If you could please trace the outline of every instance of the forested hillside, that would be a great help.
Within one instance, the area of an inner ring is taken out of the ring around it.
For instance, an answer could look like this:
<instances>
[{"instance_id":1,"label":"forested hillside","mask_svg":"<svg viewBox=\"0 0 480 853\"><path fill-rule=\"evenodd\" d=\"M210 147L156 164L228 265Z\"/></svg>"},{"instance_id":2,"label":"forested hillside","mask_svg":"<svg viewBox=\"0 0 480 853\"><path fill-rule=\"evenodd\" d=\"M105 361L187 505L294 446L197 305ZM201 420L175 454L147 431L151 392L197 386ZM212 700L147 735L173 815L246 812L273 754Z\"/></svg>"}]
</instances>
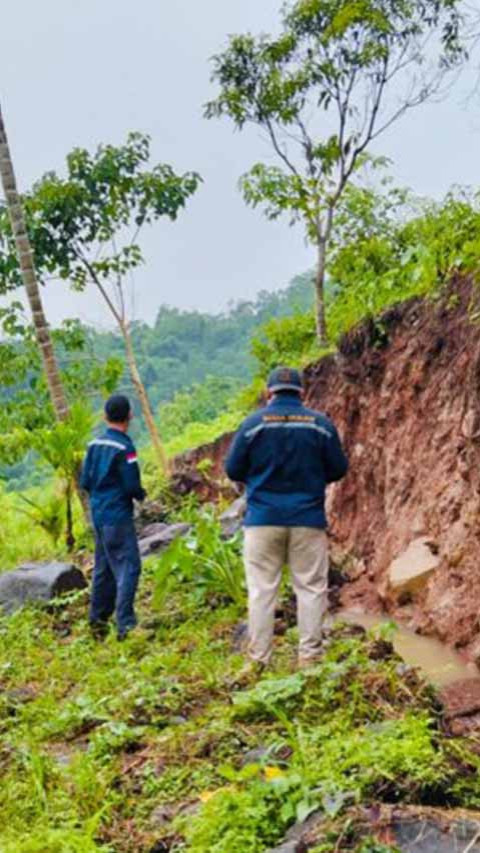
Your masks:
<instances>
[{"instance_id":1,"label":"forested hillside","mask_svg":"<svg viewBox=\"0 0 480 853\"><path fill-rule=\"evenodd\" d=\"M307 311L313 304L312 278L310 272L296 277L285 289L273 292L264 290L252 301L239 300L226 311L217 314L194 311L185 311L166 305L161 306L152 325L138 322L133 325L132 336L141 374L155 409L160 403L170 400L176 392L201 382L208 376L236 379L246 383L252 378L254 363L250 350L250 342L253 334L270 319ZM114 332L100 332L91 328L88 333L94 353L102 360L112 356L123 358L123 346L120 336ZM122 387L127 388L131 382L125 372L120 382Z\"/></svg>"},{"instance_id":2,"label":"forested hillside","mask_svg":"<svg viewBox=\"0 0 480 853\"><path fill-rule=\"evenodd\" d=\"M298 275L286 288L273 292L262 290L254 301L239 301L223 313L213 314L197 311L184 311L162 304L153 324L136 322L132 328L132 337L140 372L154 410L160 421L162 438L168 441L177 436L191 423L205 424L215 419L244 385L251 381L255 368L251 347L252 338L269 320L300 315L311 309L313 299L311 273ZM60 366L72 377L72 391L88 395L94 407L101 409L103 395L115 387L131 395L137 412L139 408L125 359L121 335L114 331L100 331L94 328L74 326L70 332L57 331ZM32 340L15 337L5 341L1 349L4 383L0 388L0 398L5 403L2 415L4 430L0 476L10 490L19 490L43 481L46 471L39 470L35 454L23 458L22 449L12 448L5 436L12 424L18 425L19 406L28 413L27 430L33 421L34 401L37 396L37 365L32 362ZM148 438L141 412L134 425L135 438L142 444ZM111 381L103 383L109 373ZM76 355L72 361L71 347ZM102 382L96 381L102 373ZM175 397L174 405L168 404Z\"/></svg>"}]
</instances>

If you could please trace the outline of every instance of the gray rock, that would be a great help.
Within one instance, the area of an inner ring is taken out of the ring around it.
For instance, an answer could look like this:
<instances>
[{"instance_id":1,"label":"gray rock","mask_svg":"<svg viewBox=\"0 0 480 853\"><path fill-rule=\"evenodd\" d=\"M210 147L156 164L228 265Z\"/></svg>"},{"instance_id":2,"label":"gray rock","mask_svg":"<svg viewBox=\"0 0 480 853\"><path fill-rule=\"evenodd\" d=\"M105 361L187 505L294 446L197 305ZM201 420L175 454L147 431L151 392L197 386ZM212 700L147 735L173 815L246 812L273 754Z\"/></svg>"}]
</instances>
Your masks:
<instances>
[{"instance_id":1,"label":"gray rock","mask_svg":"<svg viewBox=\"0 0 480 853\"><path fill-rule=\"evenodd\" d=\"M195 802L186 804L182 806L178 810L178 814L184 817L195 817L200 811L202 806L202 802L200 800Z\"/></svg>"},{"instance_id":2,"label":"gray rock","mask_svg":"<svg viewBox=\"0 0 480 853\"><path fill-rule=\"evenodd\" d=\"M188 719L185 716L181 715L175 715L168 720L169 725L175 726L179 726L184 725L188 723Z\"/></svg>"},{"instance_id":3,"label":"gray rock","mask_svg":"<svg viewBox=\"0 0 480 853\"><path fill-rule=\"evenodd\" d=\"M163 550L167 548L177 537L185 535L189 532L191 526L186 523L178 523L169 525L162 523L157 523L149 525L142 532L139 541L139 548L141 556L145 557Z\"/></svg>"},{"instance_id":4,"label":"gray rock","mask_svg":"<svg viewBox=\"0 0 480 853\"><path fill-rule=\"evenodd\" d=\"M8 714L14 717L23 706L33 701L36 697L36 692L32 687L26 686L25 687L21 687L4 690L0 687L0 707L3 707Z\"/></svg>"},{"instance_id":5,"label":"gray rock","mask_svg":"<svg viewBox=\"0 0 480 853\"><path fill-rule=\"evenodd\" d=\"M9 705L22 705L32 701L36 698L36 692L32 687L27 686L9 689L5 691L0 690L0 695Z\"/></svg>"},{"instance_id":6,"label":"gray rock","mask_svg":"<svg viewBox=\"0 0 480 853\"><path fill-rule=\"evenodd\" d=\"M426 816L424 820L420 819L412 820L405 819L394 823L393 828L396 841L403 853L453 853L457 851L472 853L480 853L480 823L466 820L455 820L449 825Z\"/></svg>"},{"instance_id":7,"label":"gray rock","mask_svg":"<svg viewBox=\"0 0 480 853\"><path fill-rule=\"evenodd\" d=\"M310 832L320 824L321 824L324 819L324 813L320 810L315 810L309 817L302 821L295 823L288 831L285 838L285 842L293 843L294 842L300 845L299 850L303 850L303 839L306 833Z\"/></svg>"},{"instance_id":8,"label":"gray rock","mask_svg":"<svg viewBox=\"0 0 480 853\"><path fill-rule=\"evenodd\" d=\"M72 762L72 756L67 753L58 753L55 757L56 763L61 767L69 767Z\"/></svg>"},{"instance_id":9,"label":"gray rock","mask_svg":"<svg viewBox=\"0 0 480 853\"><path fill-rule=\"evenodd\" d=\"M63 742L49 744L48 754L58 767L63 768L68 768L72 763L76 759L87 752L89 748L89 743L88 738L81 741L77 740L71 743Z\"/></svg>"},{"instance_id":10,"label":"gray rock","mask_svg":"<svg viewBox=\"0 0 480 853\"><path fill-rule=\"evenodd\" d=\"M81 571L72 564L57 562L35 563L25 564L15 570L0 574L0 610L8 615L29 602L44 602L53 599L62 594L86 588L87 583Z\"/></svg>"},{"instance_id":11,"label":"gray rock","mask_svg":"<svg viewBox=\"0 0 480 853\"><path fill-rule=\"evenodd\" d=\"M234 536L238 531L242 529L244 516L246 511L246 500L245 496L241 496L233 502L221 516L219 520L222 530L222 538L228 539Z\"/></svg>"},{"instance_id":12,"label":"gray rock","mask_svg":"<svg viewBox=\"0 0 480 853\"><path fill-rule=\"evenodd\" d=\"M254 764L260 764L267 759L270 753L269 749L265 747L258 747L248 751L242 756L241 765L243 767Z\"/></svg>"},{"instance_id":13,"label":"gray rock","mask_svg":"<svg viewBox=\"0 0 480 853\"><path fill-rule=\"evenodd\" d=\"M172 805L166 804L161 804L154 809L150 816L149 822L153 829L160 829L171 823L172 820L175 814L175 809Z\"/></svg>"},{"instance_id":14,"label":"gray rock","mask_svg":"<svg viewBox=\"0 0 480 853\"><path fill-rule=\"evenodd\" d=\"M307 843L303 840L306 834L317 828L322 821L324 817L323 813L319 809L310 815L306 820L298 822L291 827L281 845L267 852L270 853L307 853L308 847Z\"/></svg>"},{"instance_id":15,"label":"gray rock","mask_svg":"<svg viewBox=\"0 0 480 853\"><path fill-rule=\"evenodd\" d=\"M438 809L428 809L423 815L420 809L413 807L409 814L408 810L402 814L396 813L393 809L392 820L387 823L395 839L395 844L402 853L480 853L480 821L452 816L449 812ZM304 853L314 841L318 842L323 840L322 825L322 812L313 813L304 823L296 824L287 834L284 843L300 843L299 847L280 846L268 853ZM373 805L369 818L374 828L380 815L380 808Z\"/></svg>"}]
</instances>

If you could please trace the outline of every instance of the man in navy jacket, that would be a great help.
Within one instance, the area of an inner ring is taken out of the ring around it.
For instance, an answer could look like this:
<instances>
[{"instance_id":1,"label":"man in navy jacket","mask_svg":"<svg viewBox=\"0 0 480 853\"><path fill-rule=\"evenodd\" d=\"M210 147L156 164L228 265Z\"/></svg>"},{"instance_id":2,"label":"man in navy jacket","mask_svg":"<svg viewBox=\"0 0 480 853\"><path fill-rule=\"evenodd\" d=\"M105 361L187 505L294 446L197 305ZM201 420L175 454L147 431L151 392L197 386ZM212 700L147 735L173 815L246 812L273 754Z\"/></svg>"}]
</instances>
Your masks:
<instances>
[{"instance_id":1,"label":"man in navy jacket","mask_svg":"<svg viewBox=\"0 0 480 853\"><path fill-rule=\"evenodd\" d=\"M133 519L133 500L144 501L145 492L142 486L135 448L127 433L132 415L129 399L121 395L114 395L106 401L105 410L107 428L103 435L90 442L82 471L81 486L89 495L96 542L95 559L89 617L92 628L102 634L115 611L119 639L123 639L136 624L134 601L141 569L141 562Z\"/></svg>"},{"instance_id":2,"label":"man in navy jacket","mask_svg":"<svg viewBox=\"0 0 480 853\"><path fill-rule=\"evenodd\" d=\"M233 442L225 466L228 478L246 484L247 506L245 521L245 562L249 601L249 657L261 667L269 663L272 651L275 605L284 564L289 564L297 600L299 636L299 666L308 666L317 659L321 651L323 618L327 607L328 581L328 546L326 533L325 492L328 484L341 479L347 473L348 465L336 428L326 416L302 406L303 390L301 377L298 371L290 368L280 368L271 372L268 382L269 405L259 410L243 422Z\"/></svg>"}]
</instances>

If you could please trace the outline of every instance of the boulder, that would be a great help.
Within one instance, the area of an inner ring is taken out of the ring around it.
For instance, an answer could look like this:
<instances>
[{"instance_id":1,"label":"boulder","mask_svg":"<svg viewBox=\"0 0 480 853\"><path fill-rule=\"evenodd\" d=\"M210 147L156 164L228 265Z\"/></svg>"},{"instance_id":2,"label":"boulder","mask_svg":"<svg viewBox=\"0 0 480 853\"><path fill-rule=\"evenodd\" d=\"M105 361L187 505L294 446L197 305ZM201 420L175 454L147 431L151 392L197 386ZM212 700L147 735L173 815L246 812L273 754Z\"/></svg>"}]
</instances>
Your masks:
<instances>
[{"instance_id":1,"label":"boulder","mask_svg":"<svg viewBox=\"0 0 480 853\"><path fill-rule=\"evenodd\" d=\"M443 716L448 732L456 737L472 735L480 730L480 678L475 677L456 680L446 686L438 694L443 707Z\"/></svg>"},{"instance_id":2,"label":"boulder","mask_svg":"<svg viewBox=\"0 0 480 853\"><path fill-rule=\"evenodd\" d=\"M234 536L238 531L242 529L244 516L246 511L246 496L241 496L234 501L220 517L219 521L222 529L222 537L228 539Z\"/></svg>"},{"instance_id":3,"label":"boulder","mask_svg":"<svg viewBox=\"0 0 480 853\"><path fill-rule=\"evenodd\" d=\"M435 554L428 539L421 537L412 541L404 552L391 563L388 572L388 584L390 590L396 598L401 598L419 591L426 583L435 571L440 562L439 556Z\"/></svg>"},{"instance_id":4,"label":"boulder","mask_svg":"<svg viewBox=\"0 0 480 853\"><path fill-rule=\"evenodd\" d=\"M450 821L437 820L433 817L427 816L423 819L411 820L400 820L393 823L393 830L396 842L403 853L453 853L457 851L464 853L480 853L480 824L476 821L461 819Z\"/></svg>"},{"instance_id":5,"label":"boulder","mask_svg":"<svg viewBox=\"0 0 480 853\"><path fill-rule=\"evenodd\" d=\"M480 712L480 678L476 677L459 679L444 687L439 694L444 710L444 717L451 720L455 717L472 715Z\"/></svg>"},{"instance_id":6,"label":"boulder","mask_svg":"<svg viewBox=\"0 0 480 853\"><path fill-rule=\"evenodd\" d=\"M477 812L472 812L468 815L458 814L445 810L432 808L387 806L374 804L363 812L374 836L381 829L384 842L394 845L402 853L471 853L480 853L480 823ZM283 842L277 847L267 853L305 853L314 845L325 840L324 813L318 812L311 815L306 821L297 823L287 834Z\"/></svg>"},{"instance_id":7,"label":"boulder","mask_svg":"<svg viewBox=\"0 0 480 853\"><path fill-rule=\"evenodd\" d=\"M321 810L316 810L304 820L296 822L288 831L285 837L284 844L296 844L295 853L302 853L307 849L306 842L309 838L311 834L316 834L322 826L325 816Z\"/></svg>"},{"instance_id":8,"label":"boulder","mask_svg":"<svg viewBox=\"0 0 480 853\"><path fill-rule=\"evenodd\" d=\"M306 820L295 823L287 833L285 838L279 846L268 851L268 853L306 853L310 846L310 835L316 836L316 831L320 829L324 817L323 813L319 811L314 811Z\"/></svg>"},{"instance_id":9,"label":"boulder","mask_svg":"<svg viewBox=\"0 0 480 853\"><path fill-rule=\"evenodd\" d=\"M12 613L26 603L48 601L62 594L76 590L85 589L87 583L81 571L72 564L59 562L41 562L21 565L18 569L0 574L0 610L7 614Z\"/></svg>"},{"instance_id":10,"label":"boulder","mask_svg":"<svg viewBox=\"0 0 480 853\"><path fill-rule=\"evenodd\" d=\"M167 548L175 539L188 533L191 526L186 523L167 524L163 523L155 523L149 525L141 531L139 542L139 548L141 556L145 557L163 550Z\"/></svg>"}]
</instances>

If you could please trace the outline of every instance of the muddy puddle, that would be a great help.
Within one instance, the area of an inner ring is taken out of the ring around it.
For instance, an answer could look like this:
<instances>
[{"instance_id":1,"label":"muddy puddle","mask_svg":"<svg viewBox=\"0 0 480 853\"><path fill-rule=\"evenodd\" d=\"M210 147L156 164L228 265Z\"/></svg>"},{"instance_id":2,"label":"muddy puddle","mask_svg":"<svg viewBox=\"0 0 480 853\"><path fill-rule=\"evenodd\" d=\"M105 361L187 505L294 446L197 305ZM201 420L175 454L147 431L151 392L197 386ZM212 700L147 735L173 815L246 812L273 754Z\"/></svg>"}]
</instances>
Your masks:
<instances>
[{"instance_id":1,"label":"muddy puddle","mask_svg":"<svg viewBox=\"0 0 480 853\"><path fill-rule=\"evenodd\" d=\"M465 662L456 651L446 646L434 638L424 637L419 635L398 623L380 614L375 615L346 610L337 612L331 622L342 621L360 625L367 630L378 629L383 626L396 625L395 633L390 638L397 652L407 664L420 668L433 684L440 686L444 686L461 679L471 678L480 675L474 663Z\"/></svg>"}]
</instances>

